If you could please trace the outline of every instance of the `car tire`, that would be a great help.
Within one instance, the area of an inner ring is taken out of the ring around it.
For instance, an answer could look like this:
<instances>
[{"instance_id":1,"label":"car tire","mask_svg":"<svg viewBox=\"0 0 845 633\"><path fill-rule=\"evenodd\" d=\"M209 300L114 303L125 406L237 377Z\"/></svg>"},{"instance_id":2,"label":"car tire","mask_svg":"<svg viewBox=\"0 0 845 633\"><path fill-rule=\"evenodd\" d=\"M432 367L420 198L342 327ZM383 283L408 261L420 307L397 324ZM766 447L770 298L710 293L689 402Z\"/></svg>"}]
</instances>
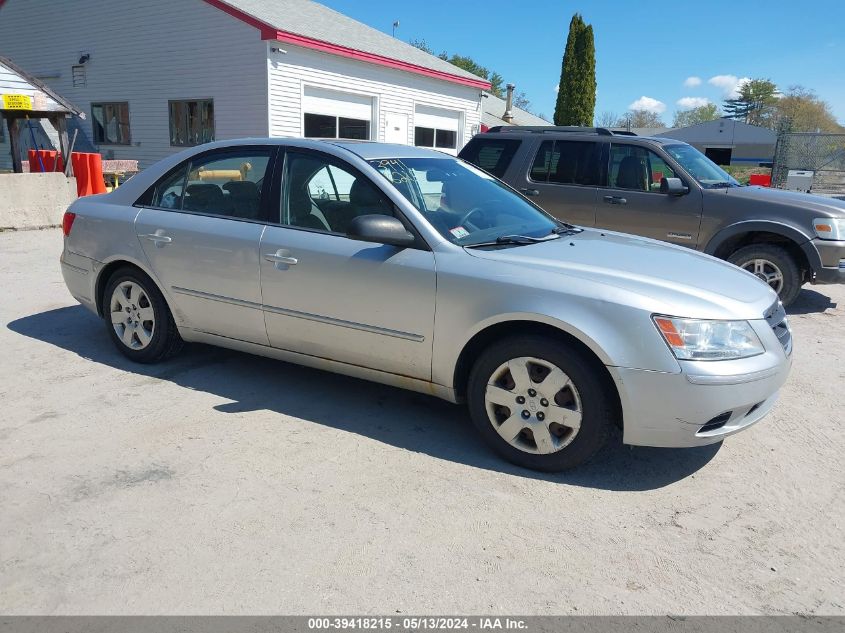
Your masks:
<instances>
[{"instance_id":1,"label":"car tire","mask_svg":"<svg viewBox=\"0 0 845 633\"><path fill-rule=\"evenodd\" d=\"M754 274L770 285L777 293L783 305L787 306L794 302L800 292L802 285L802 272L794 259L787 250L779 246L761 243L748 245L735 251L728 259L729 262Z\"/></svg>"},{"instance_id":2,"label":"car tire","mask_svg":"<svg viewBox=\"0 0 845 633\"><path fill-rule=\"evenodd\" d=\"M102 310L109 333L118 350L131 360L140 363L157 363L179 352L183 345L168 305L155 283L144 273L134 268L126 267L118 270L109 278L104 292Z\"/></svg>"},{"instance_id":3,"label":"car tire","mask_svg":"<svg viewBox=\"0 0 845 633\"><path fill-rule=\"evenodd\" d=\"M553 338L534 336L520 336L497 342L480 354L470 373L467 388L467 398L471 419L485 441L502 457L519 466L537 471L556 472L572 468L589 460L606 442L617 411L617 396L612 385L595 361L576 348Z\"/></svg>"}]
</instances>

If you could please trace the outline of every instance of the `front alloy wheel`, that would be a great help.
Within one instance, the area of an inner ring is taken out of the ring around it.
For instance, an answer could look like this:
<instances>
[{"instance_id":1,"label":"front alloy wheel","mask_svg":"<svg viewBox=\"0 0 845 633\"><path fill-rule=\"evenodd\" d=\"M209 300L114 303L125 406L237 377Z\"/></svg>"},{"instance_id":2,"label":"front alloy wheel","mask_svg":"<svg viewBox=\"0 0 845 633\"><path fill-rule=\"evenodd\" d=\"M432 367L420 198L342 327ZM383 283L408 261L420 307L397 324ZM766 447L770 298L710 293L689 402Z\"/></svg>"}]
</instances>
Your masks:
<instances>
[{"instance_id":1,"label":"front alloy wheel","mask_svg":"<svg viewBox=\"0 0 845 633\"><path fill-rule=\"evenodd\" d=\"M611 424L618 413L618 396L609 375L599 361L574 345L553 337L523 335L506 339L492 345L479 355L470 373L467 386L467 397L471 418L479 432L492 448L506 459L522 467L551 472L571 468L585 462L601 448L607 439Z\"/></svg>"},{"instance_id":2,"label":"front alloy wheel","mask_svg":"<svg viewBox=\"0 0 845 633\"><path fill-rule=\"evenodd\" d=\"M743 269L748 271L767 283L776 293L780 294L783 289L784 279L783 273L778 266L774 263L765 259L757 258L749 261L742 266Z\"/></svg>"},{"instance_id":3,"label":"front alloy wheel","mask_svg":"<svg viewBox=\"0 0 845 633\"><path fill-rule=\"evenodd\" d=\"M579 392L567 375L553 363L532 357L520 357L501 364L492 374L486 388L485 397L486 410L491 423L502 438L517 449L530 453L549 454L563 449L575 439L581 426L582 410Z\"/></svg>"}]
</instances>

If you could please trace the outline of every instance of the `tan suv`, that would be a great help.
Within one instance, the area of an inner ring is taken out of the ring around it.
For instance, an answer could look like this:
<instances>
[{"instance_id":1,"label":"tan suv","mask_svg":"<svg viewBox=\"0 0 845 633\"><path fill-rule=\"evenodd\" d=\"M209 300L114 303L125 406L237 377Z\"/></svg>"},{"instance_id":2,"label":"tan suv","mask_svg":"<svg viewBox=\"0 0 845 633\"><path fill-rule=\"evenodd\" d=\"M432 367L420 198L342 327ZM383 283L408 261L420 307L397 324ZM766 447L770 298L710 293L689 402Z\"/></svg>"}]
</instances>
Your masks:
<instances>
[{"instance_id":1,"label":"tan suv","mask_svg":"<svg viewBox=\"0 0 845 633\"><path fill-rule=\"evenodd\" d=\"M804 283L845 283L845 201L754 186L743 186L692 146L673 139L640 137L612 132L603 128L536 127L499 127L474 137L458 156L506 182L558 218L581 226L599 227L639 235L693 248L729 261L762 278L777 292L785 306L794 301Z\"/></svg>"}]
</instances>

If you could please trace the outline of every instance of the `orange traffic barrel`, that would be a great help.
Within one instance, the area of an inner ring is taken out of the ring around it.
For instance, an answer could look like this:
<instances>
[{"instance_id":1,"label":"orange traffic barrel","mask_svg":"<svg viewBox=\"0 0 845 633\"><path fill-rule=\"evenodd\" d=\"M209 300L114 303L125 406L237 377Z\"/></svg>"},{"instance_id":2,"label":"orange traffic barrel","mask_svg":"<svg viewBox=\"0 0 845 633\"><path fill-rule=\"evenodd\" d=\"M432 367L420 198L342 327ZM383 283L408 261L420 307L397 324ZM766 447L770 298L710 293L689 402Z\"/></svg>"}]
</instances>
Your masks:
<instances>
[{"instance_id":1,"label":"orange traffic barrel","mask_svg":"<svg viewBox=\"0 0 845 633\"><path fill-rule=\"evenodd\" d=\"M73 152L71 157L74 176L76 177L77 183L77 192L79 197L87 196L92 194L90 175L90 171L87 154L78 152Z\"/></svg>"}]
</instances>

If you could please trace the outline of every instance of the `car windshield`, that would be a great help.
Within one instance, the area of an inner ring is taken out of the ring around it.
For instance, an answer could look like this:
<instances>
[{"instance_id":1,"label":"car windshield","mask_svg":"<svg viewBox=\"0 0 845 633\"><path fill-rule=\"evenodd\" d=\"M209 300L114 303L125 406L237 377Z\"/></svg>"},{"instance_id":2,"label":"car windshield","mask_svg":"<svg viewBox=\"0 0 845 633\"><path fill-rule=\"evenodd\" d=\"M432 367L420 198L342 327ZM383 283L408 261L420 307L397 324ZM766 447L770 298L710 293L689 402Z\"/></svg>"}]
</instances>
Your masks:
<instances>
[{"instance_id":1,"label":"car windshield","mask_svg":"<svg viewBox=\"0 0 845 633\"><path fill-rule=\"evenodd\" d=\"M436 230L453 243L463 246L468 246L499 242L514 245L531 243L538 238L553 238L563 225L486 173L456 158L418 158L386 159L369 161L404 197L414 205Z\"/></svg>"},{"instance_id":2,"label":"car windshield","mask_svg":"<svg viewBox=\"0 0 845 633\"><path fill-rule=\"evenodd\" d=\"M714 188L740 186L736 180L694 147L685 144L665 145L664 148L683 168L705 188Z\"/></svg>"}]
</instances>

